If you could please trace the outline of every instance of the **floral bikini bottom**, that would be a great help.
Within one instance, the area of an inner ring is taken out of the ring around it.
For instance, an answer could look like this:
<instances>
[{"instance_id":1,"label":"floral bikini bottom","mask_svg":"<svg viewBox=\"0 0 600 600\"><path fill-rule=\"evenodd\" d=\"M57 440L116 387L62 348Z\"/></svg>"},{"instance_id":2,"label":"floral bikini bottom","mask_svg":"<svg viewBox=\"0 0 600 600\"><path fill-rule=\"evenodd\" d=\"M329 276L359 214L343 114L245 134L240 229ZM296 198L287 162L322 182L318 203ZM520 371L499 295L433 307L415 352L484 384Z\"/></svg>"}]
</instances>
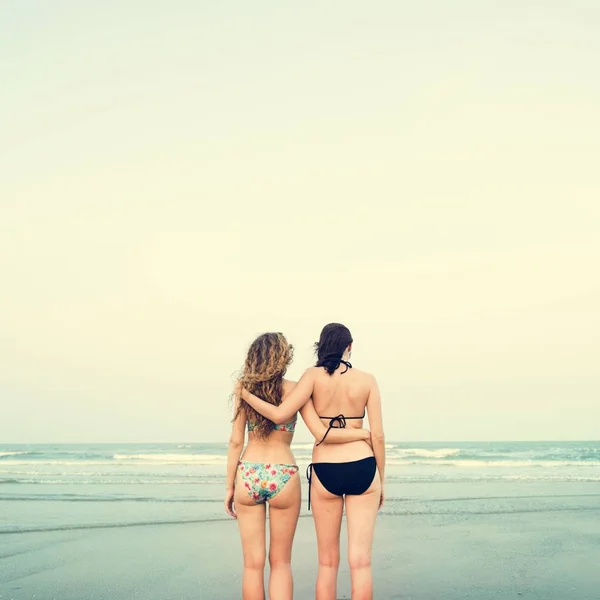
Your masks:
<instances>
[{"instance_id":1,"label":"floral bikini bottom","mask_svg":"<svg viewBox=\"0 0 600 600\"><path fill-rule=\"evenodd\" d=\"M282 490L285 485L298 470L298 465L270 463L257 463L253 462L239 461L238 466L240 476L249 495L257 503L263 503L272 499Z\"/></svg>"}]
</instances>

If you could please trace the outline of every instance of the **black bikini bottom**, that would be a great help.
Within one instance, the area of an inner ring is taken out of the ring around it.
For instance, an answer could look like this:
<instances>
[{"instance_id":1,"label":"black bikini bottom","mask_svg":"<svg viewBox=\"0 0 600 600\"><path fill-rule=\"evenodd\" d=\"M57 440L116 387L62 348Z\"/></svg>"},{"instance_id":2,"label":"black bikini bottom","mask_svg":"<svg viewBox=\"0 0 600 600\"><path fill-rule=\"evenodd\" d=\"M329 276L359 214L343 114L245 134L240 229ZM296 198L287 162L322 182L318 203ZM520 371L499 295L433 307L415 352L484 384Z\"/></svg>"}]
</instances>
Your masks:
<instances>
[{"instance_id":1,"label":"black bikini bottom","mask_svg":"<svg viewBox=\"0 0 600 600\"><path fill-rule=\"evenodd\" d=\"M308 507L310 511L310 493L312 474L313 470L325 488L331 493L338 496L351 495L360 495L367 491L373 481L376 471L376 459L372 456L360 460L340 463L322 462L309 464L307 471L307 477L309 485L308 502Z\"/></svg>"}]
</instances>

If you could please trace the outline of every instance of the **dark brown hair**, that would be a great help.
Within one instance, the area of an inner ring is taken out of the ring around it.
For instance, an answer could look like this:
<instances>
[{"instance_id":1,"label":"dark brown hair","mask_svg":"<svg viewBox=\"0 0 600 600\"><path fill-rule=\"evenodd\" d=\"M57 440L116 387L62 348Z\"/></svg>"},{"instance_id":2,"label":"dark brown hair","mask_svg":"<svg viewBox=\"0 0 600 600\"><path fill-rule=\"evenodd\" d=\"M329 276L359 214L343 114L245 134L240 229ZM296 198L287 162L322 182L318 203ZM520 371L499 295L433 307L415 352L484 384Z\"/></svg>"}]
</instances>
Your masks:
<instances>
[{"instance_id":1,"label":"dark brown hair","mask_svg":"<svg viewBox=\"0 0 600 600\"><path fill-rule=\"evenodd\" d=\"M323 328L321 332L319 341L315 345L315 350L317 354L317 367L323 367L331 375L339 367L345 350L349 345L353 343L353 339L350 330L342 324L338 323L330 323Z\"/></svg>"},{"instance_id":2,"label":"dark brown hair","mask_svg":"<svg viewBox=\"0 0 600 600\"><path fill-rule=\"evenodd\" d=\"M276 406L280 405L283 397L283 378L293 358L293 346L289 344L282 333L265 333L254 340L249 349L239 380L242 386L260 398ZM256 411L241 399L234 416L235 421L241 410L245 411L248 421L255 424L254 433L259 438L267 438L273 429L274 423Z\"/></svg>"}]
</instances>

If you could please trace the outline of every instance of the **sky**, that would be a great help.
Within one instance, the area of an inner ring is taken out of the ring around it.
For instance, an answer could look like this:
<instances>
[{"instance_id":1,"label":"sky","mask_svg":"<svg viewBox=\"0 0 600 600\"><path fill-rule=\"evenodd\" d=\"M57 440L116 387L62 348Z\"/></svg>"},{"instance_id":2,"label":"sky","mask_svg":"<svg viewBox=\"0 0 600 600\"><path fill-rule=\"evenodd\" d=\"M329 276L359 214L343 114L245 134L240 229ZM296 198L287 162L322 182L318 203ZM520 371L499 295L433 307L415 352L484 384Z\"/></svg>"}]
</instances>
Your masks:
<instances>
[{"instance_id":1,"label":"sky","mask_svg":"<svg viewBox=\"0 0 600 600\"><path fill-rule=\"evenodd\" d=\"M600 419L600 77L600 5L595 1L471 0L283 2L179 2L29 0L0 7L0 442L227 442L230 428L229 393L250 342L263 331L283 331L297 349L289 377L296 380L313 361L312 346L326 322L343 322L353 331L353 364L376 375L381 390L387 439L396 441L539 440L597 439ZM310 439L303 427L297 439Z\"/></svg>"}]
</instances>

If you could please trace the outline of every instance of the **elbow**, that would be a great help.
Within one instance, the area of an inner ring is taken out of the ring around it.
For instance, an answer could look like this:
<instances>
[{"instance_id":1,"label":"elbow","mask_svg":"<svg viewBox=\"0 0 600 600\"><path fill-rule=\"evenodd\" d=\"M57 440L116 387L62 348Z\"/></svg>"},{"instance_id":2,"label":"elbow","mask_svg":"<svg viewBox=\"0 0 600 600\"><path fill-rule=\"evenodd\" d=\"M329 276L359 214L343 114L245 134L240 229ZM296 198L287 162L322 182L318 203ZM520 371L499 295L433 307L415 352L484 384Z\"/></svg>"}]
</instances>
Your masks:
<instances>
[{"instance_id":1,"label":"elbow","mask_svg":"<svg viewBox=\"0 0 600 600\"><path fill-rule=\"evenodd\" d=\"M323 427L322 429L313 428L309 428L309 430L311 434L315 440L322 440L325 435L326 431L327 430ZM325 443L327 443L327 440L325 440Z\"/></svg>"},{"instance_id":2,"label":"elbow","mask_svg":"<svg viewBox=\"0 0 600 600\"><path fill-rule=\"evenodd\" d=\"M287 418L283 415L277 413L272 420L272 422L278 425L279 425L283 424L287 422Z\"/></svg>"},{"instance_id":3,"label":"elbow","mask_svg":"<svg viewBox=\"0 0 600 600\"><path fill-rule=\"evenodd\" d=\"M241 440L237 438L230 438L229 441L229 448L232 449L236 449L234 450L241 449L243 446L243 440Z\"/></svg>"},{"instance_id":4,"label":"elbow","mask_svg":"<svg viewBox=\"0 0 600 600\"><path fill-rule=\"evenodd\" d=\"M379 432L375 432L371 431L371 438L374 443L379 443L383 444L385 441L385 437L383 431Z\"/></svg>"}]
</instances>

